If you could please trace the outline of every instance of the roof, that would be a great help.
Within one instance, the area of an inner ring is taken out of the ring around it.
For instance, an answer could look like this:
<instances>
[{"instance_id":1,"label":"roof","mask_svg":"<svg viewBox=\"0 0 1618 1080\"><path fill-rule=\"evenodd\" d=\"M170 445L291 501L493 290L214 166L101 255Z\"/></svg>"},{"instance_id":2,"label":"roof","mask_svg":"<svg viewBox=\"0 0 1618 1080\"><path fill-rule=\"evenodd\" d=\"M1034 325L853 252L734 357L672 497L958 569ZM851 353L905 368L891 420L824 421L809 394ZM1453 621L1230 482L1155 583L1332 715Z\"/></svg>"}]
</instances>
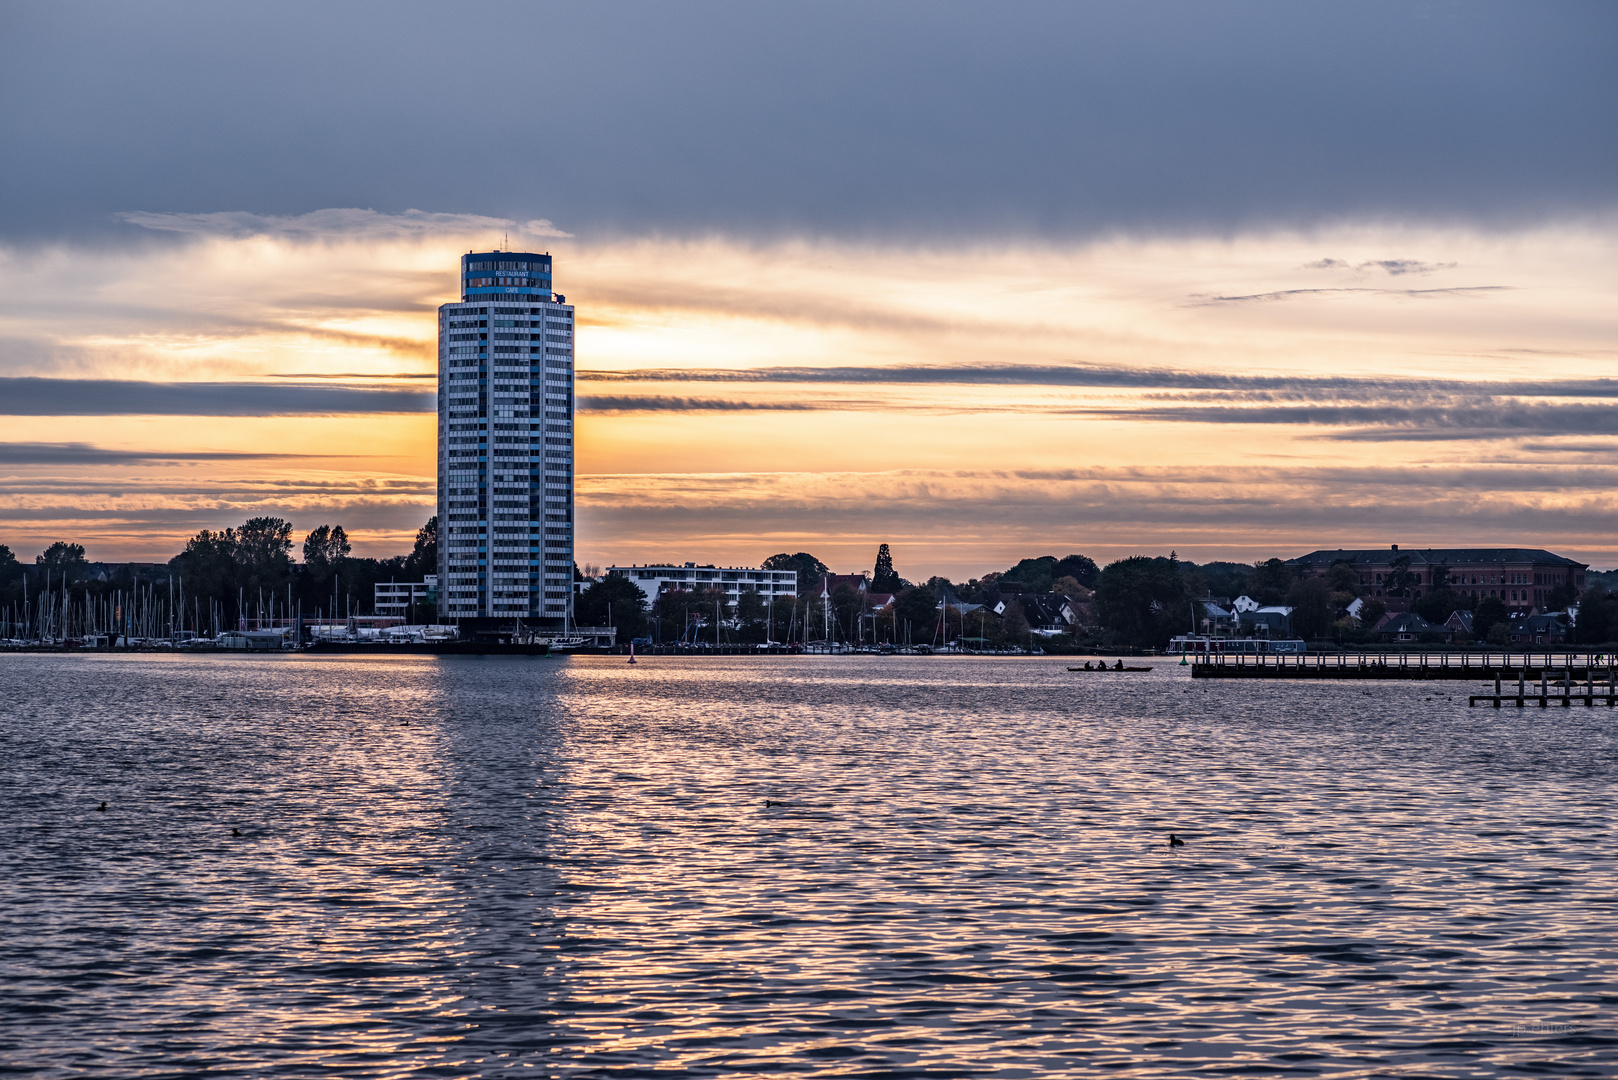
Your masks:
<instances>
[{"instance_id":1,"label":"roof","mask_svg":"<svg viewBox=\"0 0 1618 1080\"><path fill-rule=\"evenodd\" d=\"M1455 610L1451 614L1445 624L1458 628L1469 635L1473 632L1473 612L1468 610Z\"/></svg>"},{"instance_id":2,"label":"roof","mask_svg":"<svg viewBox=\"0 0 1618 1080\"><path fill-rule=\"evenodd\" d=\"M1397 558L1408 557L1412 566L1448 566L1496 563L1528 563L1585 569L1587 565L1542 549L1510 548L1434 549L1396 549L1391 548L1318 550L1287 561L1288 566L1306 568L1324 568L1339 562L1354 564L1386 564Z\"/></svg>"},{"instance_id":3,"label":"roof","mask_svg":"<svg viewBox=\"0 0 1618 1080\"><path fill-rule=\"evenodd\" d=\"M1431 623L1415 612L1405 612L1390 617L1377 628L1381 633L1417 633L1440 632L1444 630L1445 626Z\"/></svg>"},{"instance_id":4,"label":"roof","mask_svg":"<svg viewBox=\"0 0 1618 1080\"><path fill-rule=\"evenodd\" d=\"M1071 607L1071 600L1058 594L1044 594L1040 595L1025 595L1018 598L1029 621L1042 625L1049 625L1067 621L1062 615L1063 607Z\"/></svg>"},{"instance_id":5,"label":"roof","mask_svg":"<svg viewBox=\"0 0 1618 1080\"><path fill-rule=\"evenodd\" d=\"M1550 613L1530 616L1520 621L1512 627L1513 632L1525 631L1530 632L1564 631L1570 626L1563 613Z\"/></svg>"}]
</instances>

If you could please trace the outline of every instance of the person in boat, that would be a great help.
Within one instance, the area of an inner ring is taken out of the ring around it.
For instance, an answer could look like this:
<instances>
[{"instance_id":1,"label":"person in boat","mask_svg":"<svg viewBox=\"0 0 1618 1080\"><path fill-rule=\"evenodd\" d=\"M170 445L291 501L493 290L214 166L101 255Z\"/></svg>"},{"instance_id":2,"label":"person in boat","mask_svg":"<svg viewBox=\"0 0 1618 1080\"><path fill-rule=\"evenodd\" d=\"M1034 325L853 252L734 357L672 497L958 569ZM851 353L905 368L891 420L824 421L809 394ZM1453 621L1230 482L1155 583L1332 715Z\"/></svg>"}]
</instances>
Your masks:
<instances>
[{"instance_id":1,"label":"person in boat","mask_svg":"<svg viewBox=\"0 0 1618 1080\"><path fill-rule=\"evenodd\" d=\"M1124 670L1124 663L1122 659L1119 659L1116 665L1115 670L1120 671Z\"/></svg>"},{"instance_id":2,"label":"person in boat","mask_svg":"<svg viewBox=\"0 0 1618 1080\"><path fill-rule=\"evenodd\" d=\"M1084 670L1089 671L1094 670L1092 662L1087 661L1084 666Z\"/></svg>"}]
</instances>

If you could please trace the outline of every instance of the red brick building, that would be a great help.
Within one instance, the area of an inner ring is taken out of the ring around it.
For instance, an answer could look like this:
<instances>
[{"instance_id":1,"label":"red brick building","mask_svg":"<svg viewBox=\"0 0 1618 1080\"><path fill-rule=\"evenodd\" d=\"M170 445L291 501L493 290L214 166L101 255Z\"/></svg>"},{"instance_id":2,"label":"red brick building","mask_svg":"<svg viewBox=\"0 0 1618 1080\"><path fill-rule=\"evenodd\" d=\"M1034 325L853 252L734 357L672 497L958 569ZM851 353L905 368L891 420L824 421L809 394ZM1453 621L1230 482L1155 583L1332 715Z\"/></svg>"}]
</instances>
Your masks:
<instances>
[{"instance_id":1,"label":"red brick building","mask_svg":"<svg viewBox=\"0 0 1618 1080\"><path fill-rule=\"evenodd\" d=\"M1347 564L1358 577L1362 596L1380 598L1391 612L1405 611L1427 591L1445 584L1474 604L1485 597L1498 597L1512 613L1528 614L1543 610L1551 590L1566 584L1582 595L1587 565L1541 549L1497 548L1463 549L1402 549L1394 545L1386 549L1341 549L1316 551L1287 562L1298 577L1326 576L1336 564Z\"/></svg>"}]
</instances>

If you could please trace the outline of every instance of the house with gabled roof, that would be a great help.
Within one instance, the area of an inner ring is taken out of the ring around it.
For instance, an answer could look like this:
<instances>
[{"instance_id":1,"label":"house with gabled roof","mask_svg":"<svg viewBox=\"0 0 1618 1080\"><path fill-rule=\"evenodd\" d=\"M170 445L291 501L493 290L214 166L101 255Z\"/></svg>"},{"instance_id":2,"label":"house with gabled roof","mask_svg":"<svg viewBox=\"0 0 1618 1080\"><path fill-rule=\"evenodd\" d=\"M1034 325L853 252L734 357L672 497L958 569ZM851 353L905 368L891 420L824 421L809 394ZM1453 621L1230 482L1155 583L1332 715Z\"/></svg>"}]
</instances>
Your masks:
<instances>
[{"instance_id":1,"label":"house with gabled roof","mask_svg":"<svg viewBox=\"0 0 1618 1080\"><path fill-rule=\"evenodd\" d=\"M1431 623L1415 612L1405 612L1388 615L1377 628L1377 632L1385 642L1412 643L1437 637L1447 642L1453 639L1453 633L1446 625Z\"/></svg>"}]
</instances>

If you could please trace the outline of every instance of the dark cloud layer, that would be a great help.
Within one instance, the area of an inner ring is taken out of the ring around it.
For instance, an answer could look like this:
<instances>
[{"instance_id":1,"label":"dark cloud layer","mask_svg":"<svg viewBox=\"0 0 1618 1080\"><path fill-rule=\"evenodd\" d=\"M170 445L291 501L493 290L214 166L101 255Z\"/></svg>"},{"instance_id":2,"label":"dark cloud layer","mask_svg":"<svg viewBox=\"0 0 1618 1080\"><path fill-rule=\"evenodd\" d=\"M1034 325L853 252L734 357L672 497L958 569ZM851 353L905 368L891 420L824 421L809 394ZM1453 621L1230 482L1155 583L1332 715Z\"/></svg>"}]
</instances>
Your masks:
<instances>
[{"instance_id":1,"label":"dark cloud layer","mask_svg":"<svg viewBox=\"0 0 1618 1080\"><path fill-rule=\"evenodd\" d=\"M382 388L315 385L243 383L168 383L118 380L78 380L20 377L0 379L0 415L29 416L157 415L230 416L329 415L372 413L410 413L434 410L435 394L428 392Z\"/></svg>"},{"instance_id":2,"label":"dark cloud layer","mask_svg":"<svg viewBox=\"0 0 1618 1080\"><path fill-rule=\"evenodd\" d=\"M1361 428L1357 431L1333 434L1330 438L1347 441L1448 440L1531 436L1618 434L1618 406L1573 404L1567 405L1500 403L1463 405L1445 408L1407 408L1387 404L1372 406L1311 405L1281 405L1258 407L1210 407L1182 406L1157 409L1086 409L1083 414L1101 418L1206 424L1275 424Z\"/></svg>"},{"instance_id":3,"label":"dark cloud layer","mask_svg":"<svg viewBox=\"0 0 1618 1080\"><path fill-rule=\"evenodd\" d=\"M84 443L0 442L0 465L127 465L161 463L184 463L278 459L305 459L307 455L218 452L123 451L98 447Z\"/></svg>"},{"instance_id":4,"label":"dark cloud layer","mask_svg":"<svg viewBox=\"0 0 1618 1080\"><path fill-rule=\"evenodd\" d=\"M1036 365L984 364L976 365L790 366L733 369L679 368L625 370L579 370L579 382L648 383L736 383L1044 386L1098 388L1201 390L1321 398L1398 396L1442 394L1474 396L1618 398L1618 379L1547 379L1528 382L1487 382L1433 379L1380 379L1279 375L1247 375L1202 371L1086 365Z\"/></svg>"},{"instance_id":5,"label":"dark cloud layer","mask_svg":"<svg viewBox=\"0 0 1618 1080\"><path fill-rule=\"evenodd\" d=\"M113 224L118 211L301 213L327 207L418 208L554 221L564 229L951 235L1213 228L1362 216L1513 221L1611 208L1618 153L1606 105L1618 97L1618 6L1605 3L1228 2L832 3L814 5L488 2L466 10L428 3L235 5L105 2L8 5L0 38L0 142L14 166L0 172L0 236L39 237Z\"/></svg>"},{"instance_id":6,"label":"dark cloud layer","mask_svg":"<svg viewBox=\"0 0 1618 1080\"><path fill-rule=\"evenodd\" d=\"M579 411L598 413L689 412L805 411L820 410L834 406L796 402L756 402L722 399L660 396L589 396L576 399Z\"/></svg>"}]
</instances>

